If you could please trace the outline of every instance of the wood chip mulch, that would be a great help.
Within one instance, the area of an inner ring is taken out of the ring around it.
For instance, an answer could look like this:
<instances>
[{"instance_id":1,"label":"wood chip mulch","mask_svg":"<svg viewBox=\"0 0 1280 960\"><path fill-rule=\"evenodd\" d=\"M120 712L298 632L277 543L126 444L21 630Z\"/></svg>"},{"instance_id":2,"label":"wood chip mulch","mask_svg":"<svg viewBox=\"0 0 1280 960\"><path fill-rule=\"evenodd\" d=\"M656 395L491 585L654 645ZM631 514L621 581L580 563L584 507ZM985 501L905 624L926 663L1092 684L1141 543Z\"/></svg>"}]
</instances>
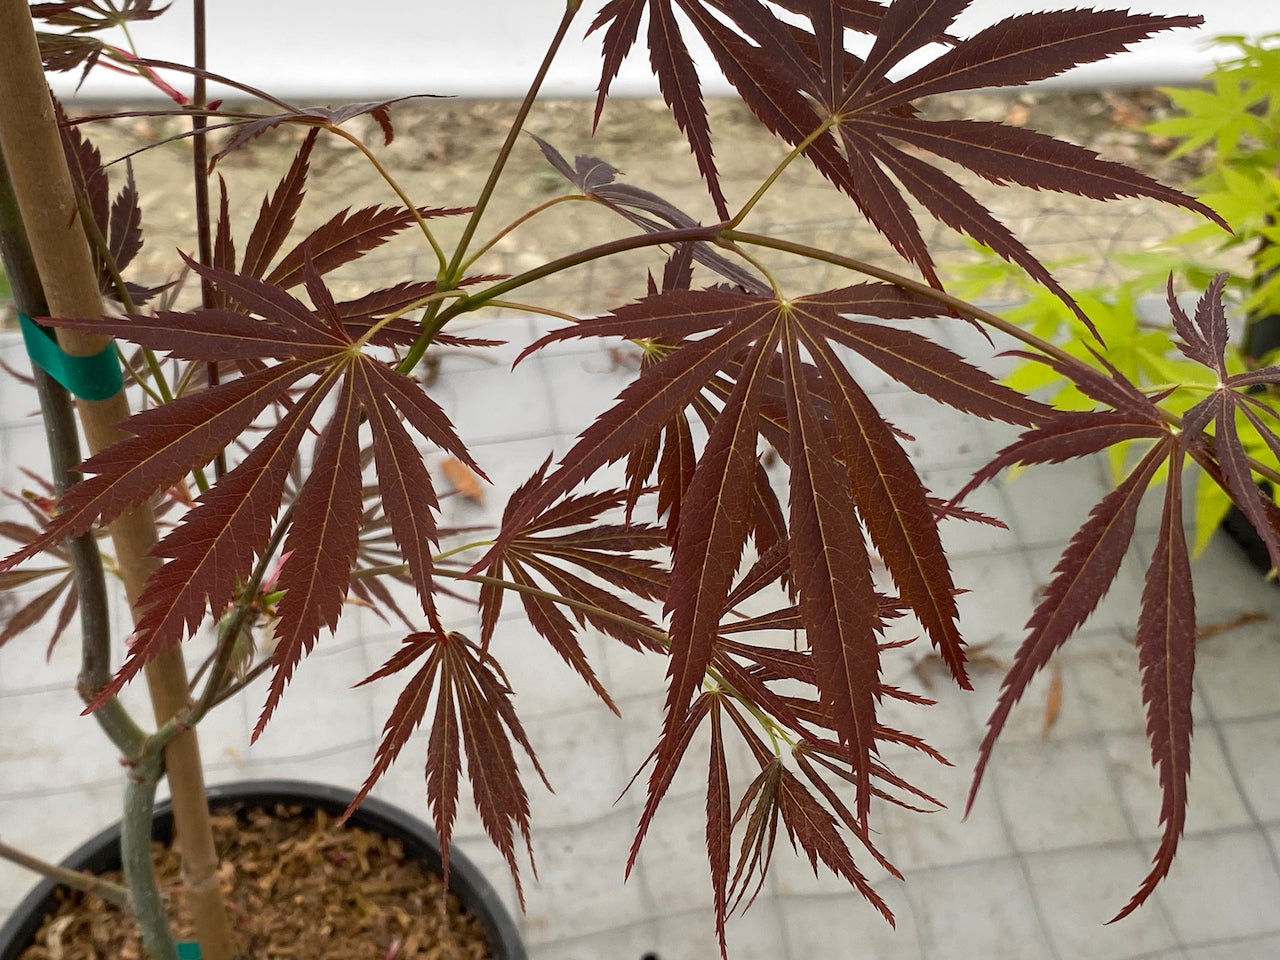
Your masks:
<instances>
[{"instance_id":1,"label":"wood chip mulch","mask_svg":"<svg viewBox=\"0 0 1280 960\"><path fill-rule=\"evenodd\" d=\"M401 844L356 827L337 828L323 811L305 817L299 808L278 806L274 811L250 810L214 812L214 835L222 856L221 881L244 960L493 960L478 919L462 913L454 895L442 898L442 880L406 858ZM131 916L100 898L68 893L19 960L144 960L145 955ZM153 850L161 887L168 897L175 935L181 940L193 936L181 886L178 852L156 843ZM122 883L118 872L106 876Z\"/></svg>"}]
</instances>

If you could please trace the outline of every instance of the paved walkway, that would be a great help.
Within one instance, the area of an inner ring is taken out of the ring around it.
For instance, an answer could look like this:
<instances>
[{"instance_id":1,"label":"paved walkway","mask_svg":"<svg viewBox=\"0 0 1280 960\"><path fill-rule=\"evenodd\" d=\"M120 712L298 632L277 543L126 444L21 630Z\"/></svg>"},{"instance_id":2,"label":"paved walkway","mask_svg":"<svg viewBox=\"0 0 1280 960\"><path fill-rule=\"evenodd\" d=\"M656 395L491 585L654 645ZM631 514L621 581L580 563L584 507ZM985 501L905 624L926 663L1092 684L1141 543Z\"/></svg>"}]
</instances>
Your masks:
<instances>
[{"instance_id":1,"label":"paved walkway","mask_svg":"<svg viewBox=\"0 0 1280 960\"><path fill-rule=\"evenodd\" d=\"M1275 692L1280 673L1280 595L1253 575L1225 543L1214 542L1197 563L1198 607L1206 625L1258 610L1268 618L1206 638L1199 650L1190 824L1173 875L1150 904L1125 924L1102 926L1135 887L1156 844L1158 796L1147 753L1132 634L1146 536L1101 610L1061 655L1062 706L1057 721L1041 736L1048 686L1036 685L1010 723L973 816L961 823L959 813L983 723L1035 595L1082 512L1105 488L1101 462L1033 474L989 489L976 505L1010 520L1010 534L960 526L948 532L959 584L974 589L961 603L965 633L982 651L973 695L952 692L933 664L902 654L889 662L888 680L914 686L935 681L940 704L903 720L957 763L953 771L912 756L885 756L898 771L949 803L949 811L926 816L883 810L881 842L908 882L879 877L877 885L899 916L894 932L858 897L780 848L762 898L729 928L736 960L848 957L902 960L1139 960L1263 960L1280 954L1280 713ZM633 792L613 803L652 744L663 698L662 667L600 639L587 646L624 712L620 721L601 708L520 619L503 622L496 643L532 741L558 793L531 790L540 883L530 884L523 933L539 960L638 959L651 950L665 960L705 960L715 954L702 835L704 789L695 767L676 784L627 884L621 873L643 795ZM92 721L78 716L73 635L44 663L42 638L26 636L0 650L0 822L6 840L54 858L118 815L121 774ZM261 692L221 708L202 732L212 780L292 776L357 786L370 766L382 722L398 690L393 682L347 689L388 657L400 636L360 614L302 664L275 720L256 746L247 741ZM561 450L585 411L615 393L625 380L602 351L566 352L524 365L514 380L502 368L444 357L441 390L497 485L483 509L454 504L448 520L491 520L507 494L552 447ZM910 394L880 390L876 401L918 439L926 480L938 493L954 490L1004 439L996 429L945 418ZM6 486L21 482L16 468L41 462L40 428L22 417L29 404L5 397L1 471ZM425 816L421 733L375 792ZM458 842L511 892L473 813L463 811ZM0 862L0 911L17 903L32 877ZM525 343L534 325L522 318L488 330ZM21 363L20 347L8 341L5 361ZM459 608L452 626L476 629Z\"/></svg>"}]
</instances>

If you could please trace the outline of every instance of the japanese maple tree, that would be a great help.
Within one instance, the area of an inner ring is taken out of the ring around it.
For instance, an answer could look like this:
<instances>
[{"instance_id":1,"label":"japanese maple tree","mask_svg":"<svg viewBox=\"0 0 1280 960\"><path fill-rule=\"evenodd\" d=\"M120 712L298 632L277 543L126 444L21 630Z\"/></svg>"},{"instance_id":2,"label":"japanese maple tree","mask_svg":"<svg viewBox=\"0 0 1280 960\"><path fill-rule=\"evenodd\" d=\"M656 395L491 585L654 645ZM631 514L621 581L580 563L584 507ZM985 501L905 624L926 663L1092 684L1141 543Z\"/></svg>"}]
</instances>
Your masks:
<instances>
[{"instance_id":1,"label":"japanese maple tree","mask_svg":"<svg viewBox=\"0 0 1280 960\"><path fill-rule=\"evenodd\" d=\"M32 3L48 69L132 69L173 95L197 146L196 193L208 193L220 158L284 127L309 129L245 238L235 237L226 185L198 206L199 246L178 262L201 285L198 305L128 275L144 236L132 170L105 167L85 123L62 120L63 140L107 310L41 318L50 327L116 339L143 407L120 425L126 436L92 451L75 483L33 523L0 527L19 546L0 566L8 588L39 577L18 564L41 555L58 580L2 634L0 643L62 605L59 632L75 607L67 545L160 502L165 523L134 601L135 628L123 663L85 695L98 714L118 710L119 688L212 621L219 643L191 703L168 727L186 729L257 674L271 673L254 736L261 734L306 656L338 627L351 593L405 624L403 647L369 678L406 677L358 803L393 761L426 763L426 800L447 853L465 771L484 826L518 878L518 839L530 844L530 810L516 752L537 761L491 639L514 603L556 656L616 712L580 641L588 629L668 664L665 716L656 734L632 862L680 765L707 763L706 844L722 950L727 915L759 891L779 831L893 918L858 864L868 858L897 873L875 844L874 799L906 805L931 800L882 761L879 746L898 743L937 756L924 741L882 722L882 701L929 702L883 678L886 623L910 618L962 688L970 687L957 593L938 528L945 517L998 524L964 507L966 494L1014 464L1057 464L1137 441L1140 452L1123 481L1081 521L1031 619L982 741L975 792L1005 721L1033 678L1091 614L1119 572L1144 494L1162 481L1164 506L1135 632L1151 750L1162 790L1164 834L1150 872L1118 917L1140 906L1169 870L1185 820L1196 612L1182 516L1185 467L1193 462L1244 510L1280 562L1280 513L1256 483L1280 474L1244 453L1236 417L1248 419L1280 458L1274 411L1253 389L1280 381L1280 369L1228 370L1221 279L1188 317L1169 288L1168 304L1179 350L1218 377L1203 401L1179 418L1105 362L1106 343L1092 342L1106 373L944 290L918 218L923 212L989 246L1090 320L1035 256L947 170L959 166L992 182L1096 198L1147 197L1223 221L1196 200L1081 147L1003 123L926 119L915 104L930 94L1027 84L1115 54L1157 32L1198 25L1200 19L1081 9L1015 15L966 37L954 31L970 0L607 0L586 25L603 56L596 120L622 63L642 40L658 84L707 184L706 208L687 212L618 176L609 161L541 148L578 199L626 222L617 240L557 255L513 277L485 271L484 216L549 65L582 11L572 0L480 196L418 205L342 123L367 114L390 143L396 101L303 109L195 67L149 61L98 38L103 27L160 14L150 1ZM434 344L479 351L492 344L459 335L451 323L483 309L551 310L518 299L526 286L599 259L643 248L656 256L632 297L525 345L520 360L566 338L630 340L644 351L636 377L555 461L543 462L507 502L501 526L458 548L441 527L438 484L423 451L441 451L482 479L485 471L421 378L423 354ZM1016 426L1022 432L951 501L937 500L846 359L852 353L907 388L963 413ZM903 263L874 264L747 228L755 204L791 163L810 162L848 203L849 228L880 231ZM690 39L695 35L759 121L791 151L751 197L726 195ZM1096 403L1092 410L1061 410L1003 385L965 357L897 321L950 316L1012 336ZM404 203L339 213L300 237L295 227L319 136L351 140ZM325 278L408 230L419 232L437 268L342 300ZM831 289L791 289L756 256L764 249L844 268L849 281ZM216 79L270 105L260 113L207 103L202 85ZM478 611L473 626L443 622L437 598L469 589ZM778 497L762 462L767 447L786 465L786 497ZM743 742L756 767L745 780L726 761L728 742ZM427 756L401 757L411 732L429 727ZM197 83L190 101L159 77L179 71ZM412 585L418 608L398 606L386 580ZM441 217L464 224L451 247L436 232ZM217 128L229 133L219 154L207 157L204 137ZM597 479L621 462L626 482L616 490ZM892 595L872 576L874 556L888 567ZM708 756L689 750L700 730L710 731ZM911 71L902 64L923 49L939 52Z\"/></svg>"}]
</instances>

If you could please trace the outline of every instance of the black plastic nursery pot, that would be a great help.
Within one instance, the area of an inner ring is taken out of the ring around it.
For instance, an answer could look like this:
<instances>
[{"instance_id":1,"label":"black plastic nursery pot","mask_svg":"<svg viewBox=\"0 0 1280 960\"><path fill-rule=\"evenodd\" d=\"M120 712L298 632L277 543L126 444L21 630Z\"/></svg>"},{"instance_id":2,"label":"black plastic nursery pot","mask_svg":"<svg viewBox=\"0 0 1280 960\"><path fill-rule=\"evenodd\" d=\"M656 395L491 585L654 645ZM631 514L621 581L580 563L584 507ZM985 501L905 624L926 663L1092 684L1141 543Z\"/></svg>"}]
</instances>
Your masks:
<instances>
[{"instance_id":1,"label":"black plastic nursery pot","mask_svg":"<svg viewBox=\"0 0 1280 960\"><path fill-rule=\"evenodd\" d=\"M1268 573L1272 566L1269 553L1264 541L1245 514L1233 504L1221 522L1221 529L1239 548L1250 564L1262 574ZM1280 314L1273 313L1251 319L1246 329L1244 352L1251 358L1260 359L1280 347ZM1261 483L1260 488L1269 496L1275 495L1270 483Z\"/></svg>"},{"instance_id":2,"label":"black plastic nursery pot","mask_svg":"<svg viewBox=\"0 0 1280 960\"><path fill-rule=\"evenodd\" d=\"M513 920L493 887L473 863L455 849L450 852L450 888L465 910L480 920L495 960L528 960ZM281 803L300 807L305 814L319 810L336 817L346 810L353 795L351 790L307 782L263 780L239 782L209 787L210 808L246 807L270 809ZM401 842L406 856L437 875L443 866L438 840L433 828L391 804L368 797L350 818L348 824ZM18 905L0 931L0 960L16 960L31 944L45 917L56 908L56 885L52 880L44 880ZM103 831L70 854L62 863L68 868L98 873L120 868L120 828L118 824ZM169 804L158 804L153 824L153 838L166 843L172 838L173 822Z\"/></svg>"}]
</instances>

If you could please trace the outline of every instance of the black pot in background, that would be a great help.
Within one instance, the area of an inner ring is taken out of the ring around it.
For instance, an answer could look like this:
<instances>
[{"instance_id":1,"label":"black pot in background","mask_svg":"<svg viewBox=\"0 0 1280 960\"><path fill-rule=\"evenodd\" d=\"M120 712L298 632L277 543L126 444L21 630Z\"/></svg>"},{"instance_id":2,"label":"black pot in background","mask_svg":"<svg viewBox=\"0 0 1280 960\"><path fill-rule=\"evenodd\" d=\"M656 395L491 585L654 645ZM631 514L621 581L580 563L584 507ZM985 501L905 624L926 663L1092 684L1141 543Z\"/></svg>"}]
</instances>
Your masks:
<instances>
[{"instance_id":1,"label":"black pot in background","mask_svg":"<svg viewBox=\"0 0 1280 960\"><path fill-rule=\"evenodd\" d=\"M479 919L496 960L528 960L514 923L500 898L477 867L455 848L450 855L450 888L467 911ZM305 811L322 810L335 817L344 812L353 795L351 790L304 782L263 780L232 783L209 787L208 794L212 808L234 806L271 808L278 803L300 806ZM368 797L347 822L352 825L402 842L406 855L438 875L442 865L436 834L428 825L386 802ZM46 878L17 906L0 931L0 960L15 960L31 943L45 917L56 908L56 883ZM85 843L65 859L62 866L97 873L120 868L119 838L121 829L117 823ZM172 816L168 803L157 805L152 837L166 843L172 838Z\"/></svg>"},{"instance_id":2,"label":"black pot in background","mask_svg":"<svg viewBox=\"0 0 1280 960\"><path fill-rule=\"evenodd\" d=\"M1265 575L1271 570L1272 565L1266 545L1244 513L1233 504L1219 526L1238 546L1251 565ZM1243 346L1246 356L1255 359L1260 359L1272 351L1280 348L1280 314L1270 314L1251 319L1246 327ZM1265 483L1259 485L1269 497L1273 494L1272 485Z\"/></svg>"}]
</instances>

